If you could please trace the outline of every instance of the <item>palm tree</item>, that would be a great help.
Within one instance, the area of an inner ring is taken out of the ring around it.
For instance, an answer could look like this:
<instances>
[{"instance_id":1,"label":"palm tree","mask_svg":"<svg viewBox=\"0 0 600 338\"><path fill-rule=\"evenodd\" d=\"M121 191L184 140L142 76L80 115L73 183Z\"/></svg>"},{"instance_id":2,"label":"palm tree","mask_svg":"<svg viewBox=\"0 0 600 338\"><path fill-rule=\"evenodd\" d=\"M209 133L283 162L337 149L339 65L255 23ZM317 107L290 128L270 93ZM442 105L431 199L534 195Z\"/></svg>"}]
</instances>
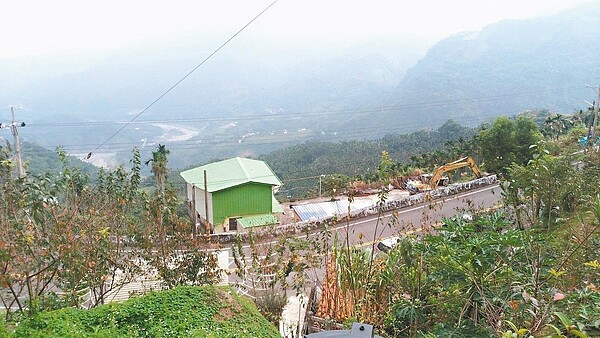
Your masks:
<instances>
[{"instance_id":1,"label":"palm tree","mask_svg":"<svg viewBox=\"0 0 600 338\"><path fill-rule=\"evenodd\" d=\"M152 158L146 161L145 164L148 165L152 162L151 170L154 175L157 187L160 193L164 193L165 184L166 178L168 171L167 165L168 161L167 156L170 152L164 145L159 144L157 151L152 152Z\"/></svg>"},{"instance_id":2,"label":"palm tree","mask_svg":"<svg viewBox=\"0 0 600 338\"><path fill-rule=\"evenodd\" d=\"M553 140L558 140L559 136L567 131L572 127L573 123L570 119L566 117L561 114L556 114L556 116L548 117L544 123L545 127L547 131L546 133L550 135Z\"/></svg>"}]
</instances>

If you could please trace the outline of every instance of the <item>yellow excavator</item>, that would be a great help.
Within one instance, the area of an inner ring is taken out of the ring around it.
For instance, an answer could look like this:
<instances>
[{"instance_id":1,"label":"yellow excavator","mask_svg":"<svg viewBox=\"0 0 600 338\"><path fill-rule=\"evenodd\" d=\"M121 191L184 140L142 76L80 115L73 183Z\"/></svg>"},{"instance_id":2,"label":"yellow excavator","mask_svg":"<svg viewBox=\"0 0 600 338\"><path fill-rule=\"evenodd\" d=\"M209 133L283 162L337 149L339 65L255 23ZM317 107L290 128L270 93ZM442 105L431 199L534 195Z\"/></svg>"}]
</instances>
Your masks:
<instances>
[{"instance_id":1,"label":"yellow excavator","mask_svg":"<svg viewBox=\"0 0 600 338\"><path fill-rule=\"evenodd\" d=\"M477 178L481 178L483 175L476 164L474 160L470 157L465 157L438 167L431 178L429 182L430 187L433 189L438 186L442 178L444 173L457 169L468 166L473 172Z\"/></svg>"},{"instance_id":2,"label":"yellow excavator","mask_svg":"<svg viewBox=\"0 0 600 338\"><path fill-rule=\"evenodd\" d=\"M447 185L448 179L443 175L447 172L468 166L474 173L477 178L481 178L483 175L474 161L471 157L465 157L438 167L434 173L421 175L421 181L408 181L407 186L408 190L412 193L422 192L434 189L440 185Z\"/></svg>"}]
</instances>

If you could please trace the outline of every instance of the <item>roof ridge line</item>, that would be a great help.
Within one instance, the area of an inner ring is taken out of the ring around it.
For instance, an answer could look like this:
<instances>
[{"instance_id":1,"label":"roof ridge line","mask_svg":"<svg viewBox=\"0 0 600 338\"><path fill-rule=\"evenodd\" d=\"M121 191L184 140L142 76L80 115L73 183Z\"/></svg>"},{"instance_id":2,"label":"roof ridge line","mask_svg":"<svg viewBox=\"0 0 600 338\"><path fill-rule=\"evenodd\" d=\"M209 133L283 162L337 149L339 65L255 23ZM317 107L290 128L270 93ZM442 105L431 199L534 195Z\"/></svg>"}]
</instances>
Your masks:
<instances>
[{"instance_id":1,"label":"roof ridge line","mask_svg":"<svg viewBox=\"0 0 600 338\"><path fill-rule=\"evenodd\" d=\"M245 176L248 181L252 181L252 180L243 162L242 162L240 157L236 157L236 159L240 167L244 173Z\"/></svg>"}]
</instances>

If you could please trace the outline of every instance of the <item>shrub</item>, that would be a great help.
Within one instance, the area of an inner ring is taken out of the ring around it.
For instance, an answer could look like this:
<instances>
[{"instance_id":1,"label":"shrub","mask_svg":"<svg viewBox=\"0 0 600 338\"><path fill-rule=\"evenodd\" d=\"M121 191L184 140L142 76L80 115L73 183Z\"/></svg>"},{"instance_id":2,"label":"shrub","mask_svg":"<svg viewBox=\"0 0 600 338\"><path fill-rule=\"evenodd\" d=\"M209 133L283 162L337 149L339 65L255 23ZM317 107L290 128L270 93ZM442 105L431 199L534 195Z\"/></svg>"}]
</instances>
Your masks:
<instances>
[{"instance_id":1,"label":"shrub","mask_svg":"<svg viewBox=\"0 0 600 338\"><path fill-rule=\"evenodd\" d=\"M131 299L123 303L105 305L89 310L70 308L40 313L20 323L13 333L18 337L178 337L184 336L201 337L278 337L277 329L265 319L250 302L241 299L228 288L182 286L171 290L154 292L142 297Z\"/></svg>"}]
</instances>

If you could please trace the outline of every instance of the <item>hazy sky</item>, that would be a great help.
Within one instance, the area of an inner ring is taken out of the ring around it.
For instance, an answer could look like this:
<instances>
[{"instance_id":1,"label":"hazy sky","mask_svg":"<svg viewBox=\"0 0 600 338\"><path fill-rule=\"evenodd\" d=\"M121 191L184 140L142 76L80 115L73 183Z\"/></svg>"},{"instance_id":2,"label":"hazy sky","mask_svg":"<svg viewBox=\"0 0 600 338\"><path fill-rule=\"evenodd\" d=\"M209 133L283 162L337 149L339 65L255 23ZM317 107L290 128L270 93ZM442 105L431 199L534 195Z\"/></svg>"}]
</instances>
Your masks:
<instances>
[{"instance_id":1,"label":"hazy sky","mask_svg":"<svg viewBox=\"0 0 600 338\"><path fill-rule=\"evenodd\" d=\"M90 54L115 50L126 46L163 41L167 39L179 39L189 36L199 37L206 33L226 39L272 2L272 0L158 1L144 1L108 0L98 1L66 0L40 1L20 0L16 1L2 1L0 8L1 17L0 22L0 58L54 55ZM274 6L243 33L239 38L255 38L309 45L339 41L365 40L380 37L401 37L433 41L461 31L477 30L490 23L509 18L526 18L548 15L589 0L413 0L409 1L373 0L279 0Z\"/></svg>"}]
</instances>

